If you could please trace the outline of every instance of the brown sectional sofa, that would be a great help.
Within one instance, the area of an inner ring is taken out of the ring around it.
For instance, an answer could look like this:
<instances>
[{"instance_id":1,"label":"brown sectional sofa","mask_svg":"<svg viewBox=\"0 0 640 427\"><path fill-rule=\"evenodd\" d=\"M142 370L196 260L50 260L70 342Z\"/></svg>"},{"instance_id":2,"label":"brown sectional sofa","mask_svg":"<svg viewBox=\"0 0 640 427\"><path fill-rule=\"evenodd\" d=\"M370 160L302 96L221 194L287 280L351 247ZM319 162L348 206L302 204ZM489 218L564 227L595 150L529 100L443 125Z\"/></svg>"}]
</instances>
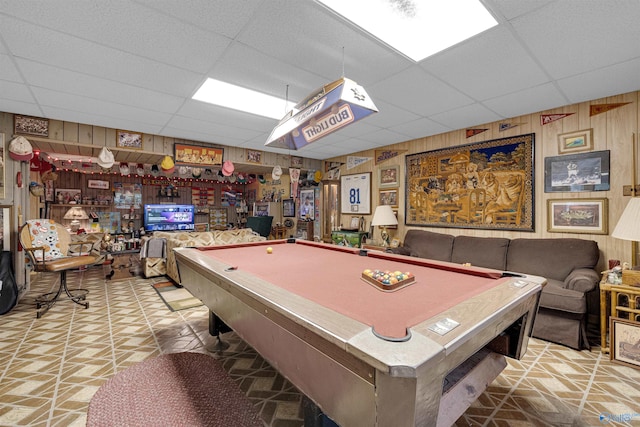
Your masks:
<instances>
[{"instance_id":1,"label":"brown sectional sofa","mask_svg":"<svg viewBox=\"0 0 640 427\"><path fill-rule=\"evenodd\" d=\"M395 253L457 263L470 263L474 265L506 271L530 274L545 277L548 282L541 293L541 297L532 335L537 338L565 345L578 350L589 347L586 333L587 311L587 294L596 291L600 278L595 268L598 263L600 254L596 241L571 238L562 239L494 238L486 237L456 236L422 230L411 229L406 234L403 246L388 250Z\"/></svg>"}]
</instances>

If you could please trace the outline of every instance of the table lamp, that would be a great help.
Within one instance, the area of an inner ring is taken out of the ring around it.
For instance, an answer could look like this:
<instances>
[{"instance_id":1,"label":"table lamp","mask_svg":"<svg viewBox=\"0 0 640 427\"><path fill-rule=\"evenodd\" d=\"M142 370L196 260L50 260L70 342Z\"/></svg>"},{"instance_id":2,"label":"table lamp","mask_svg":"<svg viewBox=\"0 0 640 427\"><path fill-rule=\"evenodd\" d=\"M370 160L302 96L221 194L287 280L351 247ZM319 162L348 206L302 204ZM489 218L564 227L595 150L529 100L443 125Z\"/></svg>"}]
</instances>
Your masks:
<instances>
[{"instance_id":1,"label":"table lamp","mask_svg":"<svg viewBox=\"0 0 640 427\"><path fill-rule=\"evenodd\" d=\"M632 241L632 267L637 266L637 254L635 242L640 241L640 197L633 197L630 200L622 214L612 234L612 237Z\"/></svg>"},{"instance_id":2,"label":"table lamp","mask_svg":"<svg viewBox=\"0 0 640 427\"><path fill-rule=\"evenodd\" d=\"M77 232L80 227L80 220L86 220L89 218L86 212L83 208L78 206L74 206L69 209L64 215L63 219L68 220L72 220L70 224L70 230L73 232Z\"/></svg>"},{"instance_id":3,"label":"table lamp","mask_svg":"<svg viewBox=\"0 0 640 427\"><path fill-rule=\"evenodd\" d=\"M386 228L388 226L394 226L398 224L397 218L392 209L390 205L381 205L376 208L371 225L374 226L382 226L381 237L383 241L382 246L389 247L389 235Z\"/></svg>"}]
</instances>

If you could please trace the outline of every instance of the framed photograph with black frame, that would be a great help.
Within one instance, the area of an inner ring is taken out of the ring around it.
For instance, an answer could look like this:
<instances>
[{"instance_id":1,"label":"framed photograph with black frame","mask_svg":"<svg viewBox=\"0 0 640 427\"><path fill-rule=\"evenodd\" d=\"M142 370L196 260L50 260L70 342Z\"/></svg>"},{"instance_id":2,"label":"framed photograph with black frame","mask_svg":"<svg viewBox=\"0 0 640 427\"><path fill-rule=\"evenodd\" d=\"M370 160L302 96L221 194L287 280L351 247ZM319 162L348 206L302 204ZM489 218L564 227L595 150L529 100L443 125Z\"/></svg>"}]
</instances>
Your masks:
<instances>
[{"instance_id":1,"label":"framed photograph with black frame","mask_svg":"<svg viewBox=\"0 0 640 427\"><path fill-rule=\"evenodd\" d=\"M592 191L606 191L610 190L610 178L609 174L610 164L610 150L599 151L569 155L549 157L545 158L545 192L569 192Z\"/></svg>"},{"instance_id":2,"label":"framed photograph with black frame","mask_svg":"<svg viewBox=\"0 0 640 427\"><path fill-rule=\"evenodd\" d=\"M295 203L294 199L283 199L283 217L295 217Z\"/></svg>"},{"instance_id":3,"label":"framed photograph with black frame","mask_svg":"<svg viewBox=\"0 0 640 427\"><path fill-rule=\"evenodd\" d=\"M549 199L547 202L548 206L547 223L547 231L552 232L579 233L586 234L608 234L608 198L592 198L590 199Z\"/></svg>"},{"instance_id":4,"label":"framed photograph with black frame","mask_svg":"<svg viewBox=\"0 0 640 427\"><path fill-rule=\"evenodd\" d=\"M611 336L610 343L610 359L612 362L635 368L640 370L640 349L637 344L640 343L640 322L620 318L610 317L610 332Z\"/></svg>"}]
</instances>

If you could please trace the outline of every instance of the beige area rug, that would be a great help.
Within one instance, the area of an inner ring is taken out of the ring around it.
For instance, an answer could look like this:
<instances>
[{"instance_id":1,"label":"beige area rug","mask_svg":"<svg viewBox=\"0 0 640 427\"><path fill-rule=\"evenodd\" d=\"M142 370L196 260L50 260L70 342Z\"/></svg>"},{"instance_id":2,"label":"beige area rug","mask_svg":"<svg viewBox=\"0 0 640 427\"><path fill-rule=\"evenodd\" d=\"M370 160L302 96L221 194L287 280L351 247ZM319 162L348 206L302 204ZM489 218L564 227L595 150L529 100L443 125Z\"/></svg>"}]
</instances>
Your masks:
<instances>
[{"instance_id":1,"label":"beige area rug","mask_svg":"<svg viewBox=\"0 0 640 427\"><path fill-rule=\"evenodd\" d=\"M164 302L171 311L177 311L200 306L203 305L202 301L195 297L185 288L177 287L171 282L161 282L150 285L153 287Z\"/></svg>"}]
</instances>

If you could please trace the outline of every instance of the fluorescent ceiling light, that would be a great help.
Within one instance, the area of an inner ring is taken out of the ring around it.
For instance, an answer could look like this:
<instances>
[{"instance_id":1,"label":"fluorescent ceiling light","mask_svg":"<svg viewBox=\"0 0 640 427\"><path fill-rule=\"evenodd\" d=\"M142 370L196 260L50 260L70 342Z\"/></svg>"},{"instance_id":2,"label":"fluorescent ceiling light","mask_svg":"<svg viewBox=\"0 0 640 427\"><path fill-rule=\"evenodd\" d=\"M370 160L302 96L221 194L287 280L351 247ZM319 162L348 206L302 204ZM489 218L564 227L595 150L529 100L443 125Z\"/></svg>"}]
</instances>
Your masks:
<instances>
[{"instance_id":1,"label":"fluorescent ceiling light","mask_svg":"<svg viewBox=\"0 0 640 427\"><path fill-rule=\"evenodd\" d=\"M321 3L414 61L419 61L497 25L497 22L479 0L316 0Z\"/></svg>"},{"instance_id":2,"label":"fluorescent ceiling light","mask_svg":"<svg viewBox=\"0 0 640 427\"><path fill-rule=\"evenodd\" d=\"M198 90L193 97L193 99L245 112L275 119L281 119L295 104L291 102L288 103L283 99L217 80L208 78Z\"/></svg>"}]
</instances>

